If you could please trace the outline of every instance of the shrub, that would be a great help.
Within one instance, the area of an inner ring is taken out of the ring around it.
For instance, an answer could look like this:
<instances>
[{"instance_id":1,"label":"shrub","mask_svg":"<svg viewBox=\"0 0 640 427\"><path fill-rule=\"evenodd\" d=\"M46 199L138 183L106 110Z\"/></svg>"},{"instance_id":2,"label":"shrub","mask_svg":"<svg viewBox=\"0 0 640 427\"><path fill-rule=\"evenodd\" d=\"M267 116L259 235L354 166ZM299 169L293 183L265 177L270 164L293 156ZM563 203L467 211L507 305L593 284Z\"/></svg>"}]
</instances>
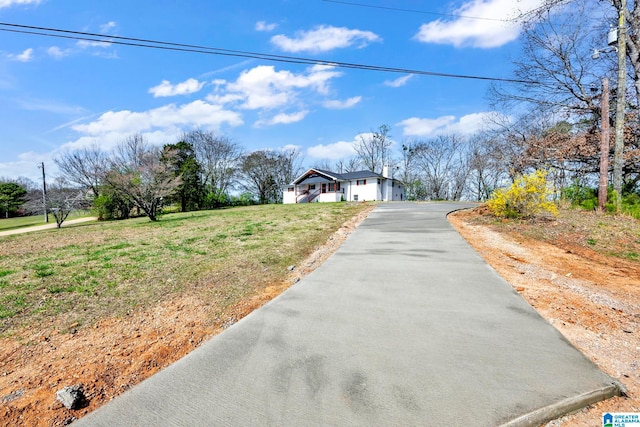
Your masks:
<instances>
[{"instance_id":1,"label":"shrub","mask_svg":"<svg viewBox=\"0 0 640 427\"><path fill-rule=\"evenodd\" d=\"M553 194L553 190L546 180L547 172L542 170L537 170L530 174L517 177L512 185L507 189L496 189L487 202L488 208L495 216L509 218L532 218L544 213L548 213L553 215L557 215L557 205L549 199Z\"/></svg>"},{"instance_id":2,"label":"shrub","mask_svg":"<svg viewBox=\"0 0 640 427\"><path fill-rule=\"evenodd\" d=\"M635 218L640 218L640 196L636 193L631 193L626 195L622 199L622 212L629 215L633 216Z\"/></svg>"},{"instance_id":3,"label":"shrub","mask_svg":"<svg viewBox=\"0 0 640 427\"><path fill-rule=\"evenodd\" d=\"M577 182L574 182L570 185L562 190L562 198L569 201L572 207L580 207L586 210L596 210L598 203L598 190L596 189L581 185Z\"/></svg>"}]
</instances>

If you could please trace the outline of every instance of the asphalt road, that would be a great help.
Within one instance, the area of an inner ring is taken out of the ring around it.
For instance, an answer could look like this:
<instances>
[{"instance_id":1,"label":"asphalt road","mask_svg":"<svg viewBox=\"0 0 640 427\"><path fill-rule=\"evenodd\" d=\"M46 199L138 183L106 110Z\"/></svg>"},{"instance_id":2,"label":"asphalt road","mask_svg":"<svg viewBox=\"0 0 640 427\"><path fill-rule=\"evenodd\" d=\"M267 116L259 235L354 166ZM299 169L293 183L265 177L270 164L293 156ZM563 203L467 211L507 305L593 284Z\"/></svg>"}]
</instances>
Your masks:
<instances>
[{"instance_id":1,"label":"asphalt road","mask_svg":"<svg viewBox=\"0 0 640 427\"><path fill-rule=\"evenodd\" d=\"M79 426L321 426L384 426L388 425L463 426L534 425L618 393L617 385L569 343L539 315L458 235L445 218L448 212L465 205L430 203L396 203L380 205L324 264L286 292L215 337L184 358L73 424Z\"/></svg>"}]
</instances>

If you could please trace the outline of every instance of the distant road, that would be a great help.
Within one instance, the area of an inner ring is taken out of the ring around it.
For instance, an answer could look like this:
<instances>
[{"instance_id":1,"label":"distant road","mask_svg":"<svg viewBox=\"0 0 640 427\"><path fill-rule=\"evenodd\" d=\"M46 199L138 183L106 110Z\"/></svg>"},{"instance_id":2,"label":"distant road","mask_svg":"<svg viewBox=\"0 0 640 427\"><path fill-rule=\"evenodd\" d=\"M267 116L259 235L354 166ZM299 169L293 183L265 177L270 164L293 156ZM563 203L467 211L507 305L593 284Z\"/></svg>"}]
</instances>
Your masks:
<instances>
[{"instance_id":1,"label":"distant road","mask_svg":"<svg viewBox=\"0 0 640 427\"><path fill-rule=\"evenodd\" d=\"M54 220L54 222L48 224L37 226L26 227L12 230L0 231L0 236L4 236L18 234L26 233L35 231L39 231L47 229L56 228L56 224ZM86 217L72 220L64 221L62 225L64 227L65 225L81 223L93 221L97 221L97 217Z\"/></svg>"}]
</instances>

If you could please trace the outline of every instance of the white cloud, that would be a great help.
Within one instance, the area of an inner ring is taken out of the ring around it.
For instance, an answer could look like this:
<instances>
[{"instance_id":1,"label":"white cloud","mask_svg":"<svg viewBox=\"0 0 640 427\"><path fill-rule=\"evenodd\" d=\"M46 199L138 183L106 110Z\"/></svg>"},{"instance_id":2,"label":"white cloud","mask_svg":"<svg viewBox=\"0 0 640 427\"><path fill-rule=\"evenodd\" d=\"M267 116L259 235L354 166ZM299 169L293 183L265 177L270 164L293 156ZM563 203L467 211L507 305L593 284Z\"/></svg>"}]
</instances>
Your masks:
<instances>
[{"instance_id":1,"label":"white cloud","mask_svg":"<svg viewBox=\"0 0 640 427\"><path fill-rule=\"evenodd\" d=\"M37 184L42 185L42 172L38 169L38 165L42 162L45 162L46 172L48 177L54 175L56 170L56 165L53 163L51 154L45 154L28 151L30 152L19 153L17 161L7 162L0 162L0 177L26 177L32 180Z\"/></svg>"},{"instance_id":2,"label":"white cloud","mask_svg":"<svg viewBox=\"0 0 640 427\"><path fill-rule=\"evenodd\" d=\"M293 123L298 122L304 119L308 113L308 111L304 110L298 112L289 114L283 113L278 114L272 118L267 120L259 120L255 123L254 127L259 127L280 124L289 124Z\"/></svg>"},{"instance_id":3,"label":"white cloud","mask_svg":"<svg viewBox=\"0 0 640 427\"><path fill-rule=\"evenodd\" d=\"M0 0L0 9L3 8L9 7L15 5L28 5L32 4L36 5L40 3L42 1L40 0Z\"/></svg>"},{"instance_id":4,"label":"white cloud","mask_svg":"<svg viewBox=\"0 0 640 427\"><path fill-rule=\"evenodd\" d=\"M149 89L148 92L152 94L155 97L166 97L190 94L200 91L205 83L192 78L173 86L168 80L164 80L158 85Z\"/></svg>"},{"instance_id":5,"label":"white cloud","mask_svg":"<svg viewBox=\"0 0 640 427\"><path fill-rule=\"evenodd\" d=\"M286 70L276 71L275 67L262 65L249 70L244 70L235 82L227 82L219 79L214 82L216 86L215 92L206 98L211 102L223 104L232 103L237 104L239 108L252 110L280 108L289 106L298 101L302 94L316 93L323 94L328 93L330 80L341 75L334 67L316 65L308 68L305 72L297 74Z\"/></svg>"},{"instance_id":6,"label":"white cloud","mask_svg":"<svg viewBox=\"0 0 640 427\"><path fill-rule=\"evenodd\" d=\"M314 53L325 52L340 48L345 48L355 45L359 48L366 47L369 43L383 41L380 37L373 32L354 29L350 29L343 27L323 26L319 26L309 31L297 31L294 38L290 38L282 34L273 36L270 41L281 49L287 52L307 52Z\"/></svg>"},{"instance_id":7,"label":"white cloud","mask_svg":"<svg viewBox=\"0 0 640 427\"><path fill-rule=\"evenodd\" d=\"M47 49L47 54L52 57L56 59L61 59L65 57L70 55L72 51L69 49L62 49L57 46L52 46Z\"/></svg>"},{"instance_id":8,"label":"white cloud","mask_svg":"<svg viewBox=\"0 0 640 427\"><path fill-rule=\"evenodd\" d=\"M488 112L481 112L466 115L461 117L457 120L456 116L451 115L438 117L434 119L413 117L400 122L396 125L403 127L403 135L407 136L428 137L445 134L453 134L470 135L482 129L487 126L488 118L494 116L496 113Z\"/></svg>"},{"instance_id":9,"label":"white cloud","mask_svg":"<svg viewBox=\"0 0 640 427\"><path fill-rule=\"evenodd\" d=\"M455 120L455 116L444 116L434 119L421 118L413 117L402 121L396 124L403 127L403 135L408 136L430 136L434 134L436 130L448 125Z\"/></svg>"},{"instance_id":10,"label":"white cloud","mask_svg":"<svg viewBox=\"0 0 640 427\"><path fill-rule=\"evenodd\" d=\"M80 40L76 42L75 47L63 49L57 46L52 46L47 49L47 54L56 59L60 59L81 52L85 52L94 56L98 56L106 58L117 58L117 54L112 50L107 50L114 45L107 39L103 41ZM105 24L99 26L101 33L107 33L111 30L117 27L117 24L113 21L111 21Z\"/></svg>"},{"instance_id":11,"label":"white cloud","mask_svg":"<svg viewBox=\"0 0 640 427\"><path fill-rule=\"evenodd\" d=\"M237 126L244 124L241 116L236 112L225 110L221 107L200 100L182 105L169 104L162 107L142 112L122 111L110 111L101 115L96 120L86 123L70 125L71 129L79 133L80 137L63 145L59 150L72 150L90 146L97 143L105 150L110 150L132 135L139 134L143 136L147 142L156 145L161 145L178 140L185 130L196 127L208 130L219 130L222 125Z\"/></svg>"},{"instance_id":12,"label":"white cloud","mask_svg":"<svg viewBox=\"0 0 640 427\"><path fill-rule=\"evenodd\" d=\"M339 141L335 143L324 145L325 144L320 144L307 148L307 155L314 158L321 159L336 160L346 158L356 154L354 147L354 142Z\"/></svg>"},{"instance_id":13,"label":"white cloud","mask_svg":"<svg viewBox=\"0 0 640 427\"><path fill-rule=\"evenodd\" d=\"M113 45L111 44L113 43L106 41L97 41L81 40L76 43L76 44L79 48L84 49L90 48L92 47L107 48Z\"/></svg>"},{"instance_id":14,"label":"white cloud","mask_svg":"<svg viewBox=\"0 0 640 427\"><path fill-rule=\"evenodd\" d=\"M453 12L461 17L454 20L444 20L440 19L422 25L414 38L420 42L452 45L457 47L468 46L483 48L490 48L499 47L517 39L522 26L516 21L507 21L518 16L524 12L530 11L542 5L545 0L469 0ZM475 17L484 19L469 19L464 16Z\"/></svg>"},{"instance_id":15,"label":"white cloud","mask_svg":"<svg viewBox=\"0 0 640 427\"><path fill-rule=\"evenodd\" d=\"M384 82L385 85L391 87L397 88L405 85L414 75L410 74L398 78L394 80L388 80Z\"/></svg>"},{"instance_id":16,"label":"white cloud","mask_svg":"<svg viewBox=\"0 0 640 427\"><path fill-rule=\"evenodd\" d=\"M352 107L361 102L361 96L356 96L343 101L337 100L330 100L323 102L323 106L328 109L347 109Z\"/></svg>"},{"instance_id":17,"label":"white cloud","mask_svg":"<svg viewBox=\"0 0 640 427\"><path fill-rule=\"evenodd\" d=\"M171 104L144 112L134 112L126 110L114 112L110 111L103 114L96 120L89 123L74 125L72 129L89 137L95 137L113 133L125 135L179 127L196 126L206 128L217 129L222 125L238 126L243 124L241 116L236 112L225 110L220 106L207 103L201 100L197 100L188 104L178 106Z\"/></svg>"},{"instance_id":18,"label":"white cloud","mask_svg":"<svg viewBox=\"0 0 640 427\"><path fill-rule=\"evenodd\" d=\"M294 150L301 151L303 147L299 145L292 144L288 144L284 146L279 148L282 151L290 151Z\"/></svg>"},{"instance_id":19,"label":"white cloud","mask_svg":"<svg viewBox=\"0 0 640 427\"><path fill-rule=\"evenodd\" d=\"M116 22L112 21L109 22L100 26L100 32L103 33L107 33L111 30L117 27L117 26Z\"/></svg>"},{"instance_id":20,"label":"white cloud","mask_svg":"<svg viewBox=\"0 0 640 427\"><path fill-rule=\"evenodd\" d=\"M268 23L265 21L260 21L256 23L255 27L256 31L269 32L274 30L277 26L277 24L273 23Z\"/></svg>"},{"instance_id":21,"label":"white cloud","mask_svg":"<svg viewBox=\"0 0 640 427\"><path fill-rule=\"evenodd\" d=\"M29 62L33 60L33 50L32 48L28 48L21 53L19 54L9 54L8 57L12 60L20 62Z\"/></svg>"},{"instance_id":22,"label":"white cloud","mask_svg":"<svg viewBox=\"0 0 640 427\"><path fill-rule=\"evenodd\" d=\"M336 160L347 158L356 154L355 146L360 143L363 139L366 140L370 139L374 134L370 132L357 134L351 142L345 141L340 141L326 145L320 144L307 148L307 155L311 157L319 159ZM396 143L392 140L390 144L394 145Z\"/></svg>"}]
</instances>

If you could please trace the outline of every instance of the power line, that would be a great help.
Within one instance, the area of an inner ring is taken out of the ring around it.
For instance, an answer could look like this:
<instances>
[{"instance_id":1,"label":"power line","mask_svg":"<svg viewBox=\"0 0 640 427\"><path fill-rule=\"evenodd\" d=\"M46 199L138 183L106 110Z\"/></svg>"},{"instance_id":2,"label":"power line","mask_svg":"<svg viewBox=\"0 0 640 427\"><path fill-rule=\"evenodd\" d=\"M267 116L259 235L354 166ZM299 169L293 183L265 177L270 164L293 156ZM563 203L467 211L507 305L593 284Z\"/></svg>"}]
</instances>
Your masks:
<instances>
[{"instance_id":1,"label":"power line","mask_svg":"<svg viewBox=\"0 0 640 427\"><path fill-rule=\"evenodd\" d=\"M455 14L449 14L426 11L411 9L391 7L382 6L363 3L343 1L337 0L321 0L321 1L346 5L362 7L403 12L415 13L422 14L449 17L470 19L483 20L494 21L509 22L513 20L508 19L492 18L471 16Z\"/></svg>"},{"instance_id":2,"label":"power line","mask_svg":"<svg viewBox=\"0 0 640 427\"><path fill-rule=\"evenodd\" d=\"M101 34L52 28L0 22L0 31L50 37L137 47L174 51L256 59L277 62L313 65L325 65L334 67L372 71L441 77L526 84L540 84L535 81L494 77L435 72L397 67L391 67L336 61L290 56L268 54L256 52L236 50L163 41Z\"/></svg>"},{"instance_id":3,"label":"power line","mask_svg":"<svg viewBox=\"0 0 640 427\"><path fill-rule=\"evenodd\" d=\"M510 22L514 23L522 20L526 20L529 17L533 16L542 11L547 10L551 7L547 4L544 4L527 12L523 12L512 18L495 18L474 16L457 14L450 14L427 11L412 9L374 5L366 3L337 0L320 0L324 2L367 8L386 10L401 12L421 14L455 18L459 18L475 20L481 20L503 22ZM574 0L558 0L560 1L555 5L558 6L568 3Z\"/></svg>"}]
</instances>

